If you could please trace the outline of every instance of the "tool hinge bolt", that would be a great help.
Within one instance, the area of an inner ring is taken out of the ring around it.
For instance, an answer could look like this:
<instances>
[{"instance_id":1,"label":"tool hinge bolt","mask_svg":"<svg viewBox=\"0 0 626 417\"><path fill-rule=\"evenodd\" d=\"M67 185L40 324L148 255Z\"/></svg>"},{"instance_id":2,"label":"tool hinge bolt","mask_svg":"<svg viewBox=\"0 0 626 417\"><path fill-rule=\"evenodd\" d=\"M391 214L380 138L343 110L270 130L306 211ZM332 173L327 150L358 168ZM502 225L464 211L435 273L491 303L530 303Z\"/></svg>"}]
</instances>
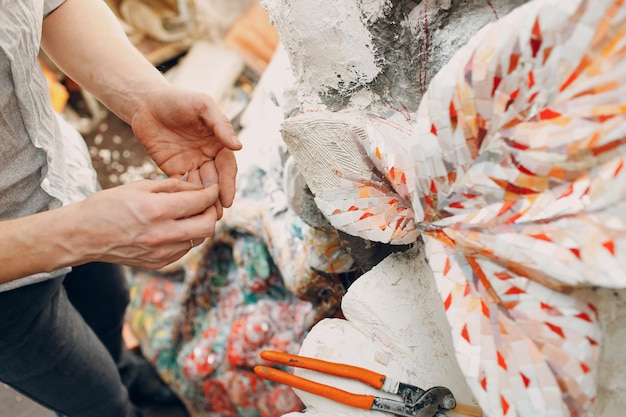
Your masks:
<instances>
[{"instance_id":1,"label":"tool hinge bolt","mask_svg":"<svg viewBox=\"0 0 626 417\"><path fill-rule=\"evenodd\" d=\"M442 404L443 408L450 410L456 407L456 401L453 396L447 395L449 396L444 397Z\"/></svg>"}]
</instances>

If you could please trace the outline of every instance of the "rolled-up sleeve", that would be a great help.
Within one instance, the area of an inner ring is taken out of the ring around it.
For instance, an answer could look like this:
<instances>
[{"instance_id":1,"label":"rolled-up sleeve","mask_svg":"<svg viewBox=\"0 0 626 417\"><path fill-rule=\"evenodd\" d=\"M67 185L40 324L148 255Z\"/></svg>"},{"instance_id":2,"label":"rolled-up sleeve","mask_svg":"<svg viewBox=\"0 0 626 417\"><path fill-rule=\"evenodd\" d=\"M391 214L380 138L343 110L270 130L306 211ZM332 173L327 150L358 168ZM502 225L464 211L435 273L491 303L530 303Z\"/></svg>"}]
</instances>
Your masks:
<instances>
[{"instance_id":1,"label":"rolled-up sleeve","mask_svg":"<svg viewBox=\"0 0 626 417\"><path fill-rule=\"evenodd\" d=\"M45 0L44 3L44 17L46 16L60 6L66 0Z\"/></svg>"}]
</instances>

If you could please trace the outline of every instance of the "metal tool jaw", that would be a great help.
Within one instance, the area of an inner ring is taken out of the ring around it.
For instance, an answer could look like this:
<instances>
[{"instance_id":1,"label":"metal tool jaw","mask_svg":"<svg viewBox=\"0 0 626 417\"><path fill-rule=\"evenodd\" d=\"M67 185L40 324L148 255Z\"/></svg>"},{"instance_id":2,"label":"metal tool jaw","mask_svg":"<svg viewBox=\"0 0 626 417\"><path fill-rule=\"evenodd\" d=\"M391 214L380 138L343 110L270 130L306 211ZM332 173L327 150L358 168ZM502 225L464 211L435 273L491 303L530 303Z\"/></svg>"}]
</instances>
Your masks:
<instances>
[{"instance_id":1,"label":"metal tool jaw","mask_svg":"<svg viewBox=\"0 0 626 417\"><path fill-rule=\"evenodd\" d=\"M434 387L425 391L419 388L406 384L400 384L397 394L403 397L403 401L399 401L385 398L376 397L371 407L372 410L382 411L392 413L400 416L415 417L446 417L445 412L452 409L456 406L456 401L453 395L449 389L444 387Z\"/></svg>"}]
</instances>

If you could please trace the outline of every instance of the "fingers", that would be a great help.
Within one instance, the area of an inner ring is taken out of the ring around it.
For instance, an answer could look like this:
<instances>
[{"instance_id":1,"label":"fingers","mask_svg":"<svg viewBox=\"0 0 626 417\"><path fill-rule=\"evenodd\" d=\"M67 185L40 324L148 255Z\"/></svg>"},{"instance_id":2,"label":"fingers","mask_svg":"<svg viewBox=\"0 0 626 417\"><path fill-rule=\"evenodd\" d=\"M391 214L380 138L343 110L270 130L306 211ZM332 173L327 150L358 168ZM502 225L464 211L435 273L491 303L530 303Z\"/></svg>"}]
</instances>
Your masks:
<instances>
[{"instance_id":1,"label":"fingers","mask_svg":"<svg viewBox=\"0 0 626 417\"><path fill-rule=\"evenodd\" d=\"M155 180L144 180L133 182L131 186L155 193L173 193L187 191L201 190L202 188L199 184L188 181L183 181L182 179L168 178L169 179Z\"/></svg>"},{"instance_id":2,"label":"fingers","mask_svg":"<svg viewBox=\"0 0 626 417\"><path fill-rule=\"evenodd\" d=\"M202 212L188 217L176 220L176 229L173 236L174 239L179 239L185 241L187 245L187 250L191 249L189 241L192 240L195 247L201 239L214 236L215 229L215 225L218 219L218 211L215 206L211 206Z\"/></svg>"},{"instance_id":3,"label":"fingers","mask_svg":"<svg viewBox=\"0 0 626 417\"><path fill-rule=\"evenodd\" d=\"M208 161L198 169L188 171L182 175L177 175L181 180L201 185L206 188L214 184L219 184L219 204L218 208L220 212L219 218L221 218L221 210L225 207L229 207L232 205L236 191L237 165L233 150L223 149L218 154L215 160Z\"/></svg>"},{"instance_id":4,"label":"fingers","mask_svg":"<svg viewBox=\"0 0 626 417\"><path fill-rule=\"evenodd\" d=\"M200 238L190 239L189 244L189 246L188 250L190 250L203 244L206 240L205 236Z\"/></svg>"},{"instance_id":5,"label":"fingers","mask_svg":"<svg viewBox=\"0 0 626 417\"><path fill-rule=\"evenodd\" d=\"M219 217L221 219L223 207L231 207L235 192L235 180L237 169L233 152L224 148L218 155L216 160L210 162L203 165L200 170L200 180L205 187L217 183L219 186L219 192L218 209ZM218 164L222 164L222 152L231 156L230 165L226 164L227 168L223 172L218 168Z\"/></svg>"},{"instance_id":6,"label":"fingers","mask_svg":"<svg viewBox=\"0 0 626 417\"><path fill-rule=\"evenodd\" d=\"M204 163L199 169L187 172L180 177L181 180L199 184L206 188L215 183L219 184L219 209L232 206L236 191L236 179L238 169L234 152L224 147L217 155L215 159ZM219 217L221 218L221 212Z\"/></svg>"},{"instance_id":7,"label":"fingers","mask_svg":"<svg viewBox=\"0 0 626 417\"><path fill-rule=\"evenodd\" d=\"M234 199L236 188L237 166L236 160L234 152L228 149L224 149L218 153L215 160L215 165L216 169L219 174L218 178L220 193L220 201L223 207L230 207Z\"/></svg>"},{"instance_id":8,"label":"fingers","mask_svg":"<svg viewBox=\"0 0 626 417\"><path fill-rule=\"evenodd\" d=\"M161 180L158 187L152 187L152 191L157 192L166 192L170 193L183 191L188 188L191 191L196 190L209 189L209 193L206 195L205 204L200 200L196 200L197 204L193 205L182 206L178 203L188 204L184 200L190 196L183 195L180 202L169 202L174 206L181 209L177 218L183 217L187 217L192 214L196 214L201 208L206 208L206 204L215 207L217 214L217 220L221 219L223 215L223 205L221 201L221 187L217 188L219 190L219 198L215 198L216 188L217 181L212 178L217 178L217 172L213 164L205 164L206 166L202 168L202 172L197 171L188 172L181 176L180 181L170 179L166 180ZM179 181L188 182L193 185L190 187L186 185L181 185ZM234 192L231 192L229 207L232 202ZM229 186L234 187L234 181ZM201 189L199 183L203 184Z\"/></svg>"},{"instance_id":9,"label":"fingers","mask_svg":"<svg viewBox=\"0 0 626 417\"><path fill-rule=\"evenodd\" d=\"M201 212L186 217L165 219L151 226L157 228L157 232L146 232L139 247L148 248L150 250L145 251L143 256L136 257L135 260L142 263L151 262L158 263L161 261L169 261L165 264L172 262L172 258L178 258L193 248L201 244L207 238L213 237L215 230L215 225L218 219L218 211L215 206L211 206ZM175 194L169 194L170 198Z\"/></svg>"},{"instance_id":10,"label":"fingers","mask_svg":"<svg viewBox=\"0 0 626 417\"><path fill-rule=\"evenodd\" d=\"M224 145L227 148L234 151L242 149L242 144L238 139L234 131L230 122L226 119L221 123L217 124L214 128L215 134Z\"/></svg>"},{"instance_id":11,"label":"fingers","mask_svg":"<svg viewBox=\"0 0 626 417\"><path fill-rule=\"evenodd\" d=\"M219 220L222 218L223 214L223 206L221 203L219 199L218 199L215 204L214 207L215 205L217 216L217 220Z\"/></svg>"},{"instance_id":12,"label":"fingers","mask_svg":"<svg viewBox=\"0 0 626 417\"><path fill-rule=\"evenodd\" d=\"M207 186L218 183L219 175L214 159L202 165L199 170L200 181L203 186Z\"/></svg>"},{"instance_id":13,"label":"fingers","mask_svg":"<svg viewBox=\"0 0 626 417\"><path fill-rule=\"evenodd\" d=\"M159 268L174 261L215 233L215 226L219 215L217 205L219 193L217 183L204 189L199 185L175 179L147 180L139 181L101 191L80 202L81 208L78 212L90 214L78 220L85 233L79 233L78 246L84 259L118 263L126 265L154 268Z\"/></svg>"},{"instance_id":14,"label":"fingers","mask_svg":"<svg viewBox=\"0 0 626 417\"><path fill-rule=\"evenodd\" d=\"M162 205L164 216L170 217L176 219L181 219L186 218L204 213L218 202L219 189L216 183L205 188L201 188L198 184L193 184L194 189L188 190L182 190L162 192L160 205ZM185 184L183 181L178 182Z\"/></svg>"},{"instance_id":15,"label":"fingers","mask_svg":"<svg viewBox=\"0 0 626 417\"><path fill-rule=\"evenodd\" d=\"M123 262L125 265L147 269L160 269L176 261L181 258L193 248L199 246L205 242L206 238L196 238L181 242L176 242L161 246L152 251L149 255L143 256L138 256ZM114 258L113 262L120 261Z\"/></svg>"},{"instance_id":16,"label":"fingers","mask_svg":"<svg viewBox=\"0 0 626 417\"><path fill-rule=\"evenodd\" d=\"M234 151L242 149L242 144L238 139L234 131L230 122L223 113L219 110L216 105L209 105L206 111L202 113L202 118L207 125L212 130L216 137L225 147ZM217 113L220 115L216 117Z\"/></svg>"},{"instance_id":17,"label":"fingers","mask_svg":"<svg viewBox=\"0 0 626 417\"><path fill-rule=\"evenodd\" d=\"M145 202L146 214L149 222L161 225L164 231L172 222L176 223L175 231L164 240L168 242L179 241L187 241L191 238L205 238L213 235L215 223L221 215L222 208L219 202L219 188L217 184L212 184L204 188L198 184L175 179L139 181L135 187L143 188L150 192L155 197ZM141 198L138 194L136 198Z\"/></svg>"}]
</instances>

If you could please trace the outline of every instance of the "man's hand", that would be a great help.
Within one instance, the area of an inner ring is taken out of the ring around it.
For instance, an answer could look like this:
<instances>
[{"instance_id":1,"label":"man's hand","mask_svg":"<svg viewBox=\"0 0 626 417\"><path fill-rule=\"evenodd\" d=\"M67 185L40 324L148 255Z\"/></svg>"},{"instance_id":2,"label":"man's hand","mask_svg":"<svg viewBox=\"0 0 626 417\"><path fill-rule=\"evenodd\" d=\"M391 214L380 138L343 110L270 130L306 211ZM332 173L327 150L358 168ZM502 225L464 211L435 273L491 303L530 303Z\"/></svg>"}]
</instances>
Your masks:
<instances>
[{"instance_id":1,"label":"man's hand","mask_svg":"<svg viewBox=\"0 0 626 417\"><path fill-rule=\"evenodd\" d=\"M218 199L218 186L214 185L204 188L198 185L174 179L144 180L135 182L98 192L77 204L82 227L72 240L76 242L81 260L96 260L154 269L162 267L180 258L194 246L198 246L207 238L213 236L217 217L216 203Z\"/></svg>"},{"instance_id":2,"label":"man's hand","mask_svg":"<svg viewBox=\"0 0 626 417\"><path fill-rule=\"evenodd\" d=\"M50 271L93 261L108 262L151 269L158 269L180 258L194 246L198 246L207 238L213 236L218 216L216 205L219 192L216 184L206 187L172 178L163 180L143 180L97 192L84 200L55 209L16 219L0 222L0 264L4 265L0 271L0 283L37 273Z\"/></svg>"},{"instance_id":3,"label":"man's hand","mask_svg":"<svg viewBox=\"0 0 626 417\"><path fill-rule=\"evenodd\" d=\"M187 181L205 186L213 182L219 183L219 214L221 218L221 206L230 207L234 197L237 166L233 151L240 149L241 145L237 139L230 123L214 101L207 95L170 86L163 86L159 89L146 94L140 106L129 120L134 133L154 160L167 175L173 177L180 177L188 172Z\"/></svg>"},{"instance_id":4,"label":"man's hand","mask_svg":"<svg viewBox=\"0 0 626 417\"><path fill-rule=\"evenodd\" d=\"M231 206L235 191L236 164L233 152L241 148L230 124L217 105L208 95L171 86L159 71L132 45L114 14L104 2L96 0L67 0L45 18L42 30L42 47L47 54L64 73L92 94L119 117L132 126L135 134L158 165L171 177L180 177L189 171L188 181L204 185L208 181L217 181L221 187L218 208Z\"/></svg>"}]
</instances>

